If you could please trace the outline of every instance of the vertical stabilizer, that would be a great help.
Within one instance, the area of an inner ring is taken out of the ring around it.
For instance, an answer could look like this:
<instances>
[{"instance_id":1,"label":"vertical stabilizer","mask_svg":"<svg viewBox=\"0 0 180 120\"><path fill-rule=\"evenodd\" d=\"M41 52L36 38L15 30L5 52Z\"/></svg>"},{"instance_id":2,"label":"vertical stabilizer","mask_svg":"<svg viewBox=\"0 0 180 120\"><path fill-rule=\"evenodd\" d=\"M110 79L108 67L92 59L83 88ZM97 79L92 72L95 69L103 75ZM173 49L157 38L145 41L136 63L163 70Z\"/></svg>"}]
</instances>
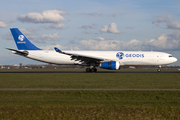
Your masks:
<instances>
[{"instance_id":1,"label":"vertical stabilizer","mask_svg":"<svg viewBox=\"0 0 180 120\"><path fill-rule=\"evenodd\" d=\"M13 36L15 42L17 46L18 50L41 50L41 49L37 47L33 44L20 32L18 28L12 28L10 29Z\"/></svg>"}]
</instances>

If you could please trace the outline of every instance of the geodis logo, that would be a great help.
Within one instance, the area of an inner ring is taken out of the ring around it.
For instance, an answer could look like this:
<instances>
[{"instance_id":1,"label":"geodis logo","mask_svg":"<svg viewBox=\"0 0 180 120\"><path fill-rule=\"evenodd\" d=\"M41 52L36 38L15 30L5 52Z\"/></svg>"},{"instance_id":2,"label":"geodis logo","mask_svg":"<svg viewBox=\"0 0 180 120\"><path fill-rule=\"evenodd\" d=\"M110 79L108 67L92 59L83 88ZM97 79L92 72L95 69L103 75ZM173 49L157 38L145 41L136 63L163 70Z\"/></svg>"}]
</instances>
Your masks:
<instances>
[{"instance_id":1,"label":"geodis logo","mask_svg":"<svg viewBox=\"0 0 180 120\"><path fill-rule=\"evenodd\" d=\"M25 43L27 42L23 41L25 39L24 35L19 35L18 38L18 40L21 40L16 43Z\"/></svg>"},{"instance_id":2,"label":"geodis logo","mask_svg":"<svg viewBox=\"0 0 180 120\"><path fill-rule=\"evenodd\" d=\"M122 52L118 52L116 55L116 57L120 59L120 60L124 58L122 57L132 58L130 57L135 58L144 58L144 54L133 54L135 53L131 54L125 54Z\"/></svg>"}]
</instances>

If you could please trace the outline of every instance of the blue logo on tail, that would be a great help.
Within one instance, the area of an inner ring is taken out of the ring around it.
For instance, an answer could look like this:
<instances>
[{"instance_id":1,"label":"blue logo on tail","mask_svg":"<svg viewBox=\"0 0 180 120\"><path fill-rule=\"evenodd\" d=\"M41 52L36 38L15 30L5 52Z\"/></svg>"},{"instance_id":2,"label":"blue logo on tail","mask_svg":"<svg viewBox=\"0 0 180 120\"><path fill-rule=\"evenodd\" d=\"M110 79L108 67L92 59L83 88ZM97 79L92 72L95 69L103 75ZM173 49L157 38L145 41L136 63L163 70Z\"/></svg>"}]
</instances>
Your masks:
<instances>
[{"instance_id":1,"label":"blue logo on tail","mask_svg":"<svg viewBox=\"0 0 180 120\"><path fill-rule=\"evenodd\" d=\"M24 36L23 35L19 35L18 39L21 41L25 40L24 39Z\"/></svg>"}]
</instances>

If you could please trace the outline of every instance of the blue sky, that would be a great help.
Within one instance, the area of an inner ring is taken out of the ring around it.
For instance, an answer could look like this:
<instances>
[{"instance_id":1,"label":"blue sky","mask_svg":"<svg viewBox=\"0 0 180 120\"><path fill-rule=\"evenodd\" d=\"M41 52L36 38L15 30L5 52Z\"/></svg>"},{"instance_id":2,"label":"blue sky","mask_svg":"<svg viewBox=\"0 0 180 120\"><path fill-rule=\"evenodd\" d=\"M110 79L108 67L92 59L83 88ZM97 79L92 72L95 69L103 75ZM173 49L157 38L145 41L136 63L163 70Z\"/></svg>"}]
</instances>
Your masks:
<instances>
[{"instance_id":1,"label":"blue sky","mask_svg":"<svg viewBox=\"0 0 180 120\"><path fill-rule=\"evenodd\" d=\"M153 0L149 1L145 0L104 0L51 0L53 1L45 0L1 0L0 3L0 54L0 64L17 64L21 63L26 64L41 64L41 63L12 54L4 48L12 48L16 49L16 47L10 32L9 28L14 27L19 28L26 36L30 40L39 47L45 49L51 49L55 46L63 50L116 50L120 51L124 50L151 51L151 50L156 51L168 52L179 59L174 65L180 65L180 10L180 1L176 0L169 1L159 0Z\"/></svg>"}]
</instances>

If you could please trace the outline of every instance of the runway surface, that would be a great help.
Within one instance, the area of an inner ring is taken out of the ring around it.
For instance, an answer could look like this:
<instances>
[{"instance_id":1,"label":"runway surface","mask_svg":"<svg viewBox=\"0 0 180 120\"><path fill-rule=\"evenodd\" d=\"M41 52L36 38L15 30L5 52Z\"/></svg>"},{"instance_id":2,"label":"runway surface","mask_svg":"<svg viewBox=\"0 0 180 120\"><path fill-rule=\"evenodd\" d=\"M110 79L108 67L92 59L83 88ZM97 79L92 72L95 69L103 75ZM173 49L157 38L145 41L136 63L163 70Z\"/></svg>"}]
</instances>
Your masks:
<instances>
[{"instance_id":1,"label":"runway surface","mask_svg":"<svg viewBox=\"0 0 180 120\"><path fill-rule=\"evenodd\" d=\"M65 89L61 88L63 89L59 88L55 89L51 88L0 88L0 91L180 91L180 89Z\"/></svg>"},{"instance_id":2,"label":"runway surface","mask_svg":"<svg viewBox=\"0 0 180 120\"><path fill-rule=\"evenodd\" d=\"M83 71L0 71L0 73L88 73L84 71ZM156 73L160 74L161 73L180 73L180 71L165 71L157 72L156 70L152 71L119 71L121 70L117 71L113 71L109 70L110 71L98 71L95 73ZM91 73L93 72L88 72L90 73Z\"/></svg>"}]
</instances>

